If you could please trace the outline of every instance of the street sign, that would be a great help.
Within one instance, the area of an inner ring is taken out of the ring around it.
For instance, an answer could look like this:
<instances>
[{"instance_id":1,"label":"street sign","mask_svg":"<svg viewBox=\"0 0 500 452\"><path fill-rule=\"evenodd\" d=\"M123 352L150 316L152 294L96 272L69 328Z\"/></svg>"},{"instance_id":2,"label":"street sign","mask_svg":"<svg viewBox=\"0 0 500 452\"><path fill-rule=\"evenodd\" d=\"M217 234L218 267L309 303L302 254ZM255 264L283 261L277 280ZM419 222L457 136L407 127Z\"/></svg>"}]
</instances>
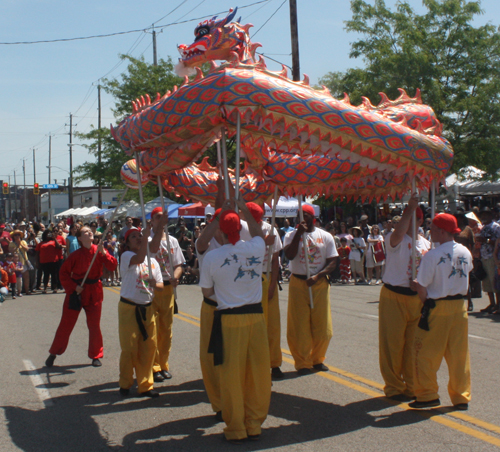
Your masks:
<instances>
[{"instance_id":1,"label":"street sign","mask_svg":"<svg viewBox=\"0 0 500 452\"><path fill-rule=\"evenodd\" d=\"M104 201L103 200L102 205L111 205L111 202L109 201Z\"/></svg>"},{"instance_id":2,"label":"street sign","mask_svg":"<svg viewBox=\"0 0 500 452\"><path fill-rule=\"evenodd\" d=\"M57 184L43 184L42 187L44 189L58 189L59 187L59 185Z\"/></svg>"}]
</instances>

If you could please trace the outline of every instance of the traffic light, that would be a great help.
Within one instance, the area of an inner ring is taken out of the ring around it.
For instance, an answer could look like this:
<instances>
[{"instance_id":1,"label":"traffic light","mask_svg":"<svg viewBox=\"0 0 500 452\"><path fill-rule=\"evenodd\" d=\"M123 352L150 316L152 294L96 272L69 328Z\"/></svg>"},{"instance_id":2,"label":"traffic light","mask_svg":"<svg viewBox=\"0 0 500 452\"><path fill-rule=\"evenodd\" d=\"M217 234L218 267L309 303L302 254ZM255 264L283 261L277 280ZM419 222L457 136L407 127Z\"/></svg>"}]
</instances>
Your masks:
<instances>
[{"instance_id":1,"label":"traffic light","mask_svg":"<svg viewBox=\"0 0 500 452\"><path fill-rule=\"evenodd\" d=\"M8 182L4 182L2 187L3 187L2 191L4 195L6 195L10 193L9 188L9 184Z\"/></svg>"},{"instance_id":2,"label":"traffic light","mask_svg":"<svg viewBox=\"0 0 500 452\"><path fill-rule=\"evenodd\" d=\"M33 194L35 195L39 195L40 193L39 187L39 183L34 183L33 190Z\"/></svg>"}]
</instances>

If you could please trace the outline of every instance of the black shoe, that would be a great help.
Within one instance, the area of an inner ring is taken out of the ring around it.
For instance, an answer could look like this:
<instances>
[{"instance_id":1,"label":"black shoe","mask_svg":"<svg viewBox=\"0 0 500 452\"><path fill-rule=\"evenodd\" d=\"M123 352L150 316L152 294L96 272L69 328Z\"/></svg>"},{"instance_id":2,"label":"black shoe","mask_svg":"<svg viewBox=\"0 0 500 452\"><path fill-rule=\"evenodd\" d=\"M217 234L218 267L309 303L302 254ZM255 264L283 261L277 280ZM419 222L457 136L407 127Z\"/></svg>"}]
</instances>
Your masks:
<instances>
[{"instance_id":1,"label":"black shoe","mask_svg":"<svg viewBox=\"0 0 500 452\"><path fill-rule=\"evenodd\" d=\"M222 413L221 411L217 411L215 415L215 419L219 422L223 422Z\"/></svg>"},{"instance_id":2,"label":"black shoe","mask_svg":"<svg viewBox=\"0 0 500 452\"><path fill-rule=\"evenodd\" d=\"M325 372L329 371L329 368L325 365L323 363L320 363L313 365L313 369L317 371L321 371Z\"/></svg>"},{"instance_id":3,"label":"black shoe","mask_svg":"<svg viewBox=\"0 0 500 452\"><path fill-rule=\"evenodd\" d=\"M312 371L310 368L300 368L302 369L298 369L297 372L300 376L309 375L313 372Z\"/></svg>"},{"instance_id":4,"label":"black shoe","mask_svg":"<svg viewBox=\"0 0 500 452\"><path fill-rule=\"evenodd\" d=\"M454 405L454 408L457 410L465 411L468 410L468 403L462 403Z\"/></svg>"},{"instance_id":5,"label":"black shoe","mask_svg":"<svg viewBox=\"0 0 500 452\"><path fill-rule=\"evenodd\" d=\"M410 402L413 400L415 400L415 397L409 396L405 394L398 394L391 396L387 397L388 399L400 402Z\"/></svg>"},{"instance_id":6,"label":"black shoe","mask_svg":"<svg viewBox=\"0 0 500 452\"><path fill-rule=\"evenodd\" d=\"M160 372L162 376L165 380L170 379L172 378L172 374L168 371L167 370L163 370Z\"/></svg>"},{"instance_id":7,"label":"black shoe","mask_svg":"<svg viewBox=\"0 0 500 452\"><path fill-rule=\"evenodd\" d=\"M139 393L139 397L145 397L156 398L160 396L159 392L158 392L154 390L150 390L142 393Z\"/></svg>"},{"instance_id":8,"label":"black shoe","mask_svg":"<svg viewBox=\"0 0 500 452\"><path fill-rule=\"evenodd\" d=\"M129 396L130 392L130 390L129 389L121 388L119 390L119 394L124 397Z\"/></svg>"},{"instance_id":9,"label":"black shoe","mask_svg":"<svg viewBox=\"0 0 500 452\"><path fill-rule=\"evenodd\" d=\"M473 302L472 301L468 303L468 311L471 312L474 310Z\"/></svg>"},{"instance_id":10,"label":"black shoe","mask_svg":"<svg viewBox=\"0 0 500 452\"><path fill-rule=\"evenodd\" d=\"M50 354L46 361L45 362L45 366L48 367L52 367L56 358L56 355Z\"/></svg>"},{"instance_id":11,"label":"black shoe","mask_svg":"<svg viewBox=\"0 0 500 452\"><path fill-rule=\"evenodd\" d=\"M92 366L95 367L101 367L102 365L101 361L97 358L92 360Z\"/></svg>"},{"instance_id":12,"label":"black shoe","mask_svg":"<svg viewBox=\"0 0 500 452\"><path fill-rule=\"evenodd\" d=\"M155 382L159 383L164 381L165 379L162 374L161 372L154 372L153 375L154 382Z\"/></svg>"},{"instance_id":13,"label":"black shoe","mask_svg":"<svg viewBox=\"0 0 500 452\"><path fill-rule=\"evenodd\" d=\"M415 401L409 404L409 407L416 409L420 409L431 408L436 407L440 405L440 398L428 401Z\"/></svg>"},{"instance_id":14,"label":"black shoe","mask_svg":"<svg viewBox=\"0 0 500 452\"><path fill-rule=\"evenodd\" d=\"M284 374L281 370L280 367L275 367L271 369L271 373L272 379L279 380L284 379L285 375Z\"/></svg>"},{"instance_id":15,"label":"black shoe","mask_svg":"<svg viewBox=\"0 0 500 452\"><path fill-rule=\"evenodd\" d=\"M257 435L248 435L248 440L252 441L256 441L260 440L260 434L255 434Z\"/></svg>"}]
</instances>

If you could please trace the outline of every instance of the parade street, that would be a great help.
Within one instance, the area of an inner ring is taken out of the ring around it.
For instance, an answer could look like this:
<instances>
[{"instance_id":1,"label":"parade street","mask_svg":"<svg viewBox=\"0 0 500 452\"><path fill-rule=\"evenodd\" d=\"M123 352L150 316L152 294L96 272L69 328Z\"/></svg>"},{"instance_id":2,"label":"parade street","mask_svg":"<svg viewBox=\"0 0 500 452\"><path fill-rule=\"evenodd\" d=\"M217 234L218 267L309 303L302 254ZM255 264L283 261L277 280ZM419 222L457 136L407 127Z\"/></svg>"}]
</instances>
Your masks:
<instances>
[{"instance_id":1,"label":"parade street","mask_svg":"<svg viewBox=\"0 0 500 452\"><path fill-rule=\"evenodd\" d=\"M381 286L331 286L331 295L334 333L325 362L332 370L300 377L295 372L286 341L286 313L288 286L286 282L280 294L284 380L273 382L271 404L260 440L239 445L227 443L223 438L223 424L216 421L204 391L198 356L201 292L199 287L182 285L178 289L179 314L175 316L173 345L170 362L173 379L154 385L162 395L157 399L137 398L135 387L131 391L132 397L123 399L118 393L119 353L117 307L120 288L105 288L101 326L104 337L104 356L101 368L93 368L87 355L88 335L84 312L80 317L65 354L57 357L54 367L45 369L44 364L60 318L63 294L39 294L5 301L0 308L2 359L0 395L1 412L0 450L4 452L17 451L42 452L57 451L217 451L234 450L343 451L490 451L500 449L500 420L498 406L498 351L500 344L499 316L488 316L477 312L488 304L486 299L474 300L475 310L470 316L469 333L472 375L472 400L467 412L452 412L446 387L448 379L446 363L440 369L439 380L442 408L418 411L384 398L378 360L378 297Z\"/></svg>"}]
</instances>

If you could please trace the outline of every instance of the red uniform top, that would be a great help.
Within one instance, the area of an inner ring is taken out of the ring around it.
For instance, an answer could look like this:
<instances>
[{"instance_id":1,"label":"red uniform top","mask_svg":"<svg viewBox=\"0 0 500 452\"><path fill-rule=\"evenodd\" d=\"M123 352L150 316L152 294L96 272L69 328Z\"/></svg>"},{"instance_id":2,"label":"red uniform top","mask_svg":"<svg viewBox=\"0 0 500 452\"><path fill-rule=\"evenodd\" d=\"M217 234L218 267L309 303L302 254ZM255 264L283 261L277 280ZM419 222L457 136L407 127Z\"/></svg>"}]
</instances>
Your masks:
<instances>
[{"instance_id":1,"label":"red uniform top","mask_svg":"<svg viewBox=\"0 0 500 452\"><path fill-rule=\"evenodd\" d=\"M42 242L38 243L35 250L39 253L39 260L41 264L55 262L57 262L58 258L57 249L55 243L53 239L46 242Z\"/></svg>"},{"instance_id":2,"label":"red uniform top","mask_svg":"<svg viewBox=\"0 0 500 452\"><path fill-rule=\"evenodd\" d=\"M9 262L5 262L3 266L4 269L8 275L8 283L16 283L17 280L15 271L16 267L16 266L13 262L7 263Z\"/></svg>"},{"instance_id":3,"label":"red uniform top","mask_svg":"<svg viewBox=\"0 0 500 452\"><path fill-rule=\"evenodd\" d=\"M59 277L62 285L66 292L66 298L71 295L84 277L94 255L97 251L97 245L92 244L90 249L82 247L70 254L61 267ZM106 252L105 257L99 252L88 275L87 280L98 280L102 275L103 264L111 273L117 268L117 260ZM103 296L102 283L99 281L93 284L85 283L84 288L81 294L82 305L88 305L102 302Z\"/></svg>"},{"instance_id":4,"label":"red uniform top","mask_svg":"<svg viewBox=\"0 0 500 452\"><path fill-rule=\"evenodd\" d=\"M1 276L0 287L8 287L9 282L9 278L7 273L1 266L0 268Z\"/></svg>"},{"instance_id":5,"label":"red uniform top","mask_svg":"<svg viewBox=\"0 0 500 452\"><path fill-rule=\"evenodd\" d=\"M62 246L66 247L67 243L66 244L66 239L61 235L57 235L56 238L57 242ZM63 256L64 250L61 248L57 248L57 254L58 260L62 260L64 258Z\"/></svg>"},{"instance_id":6,"label":"red uniform top","mask_svg":"<svg viewBox=\"0 0 500 452\"><path fill-rule=\"evenodd\" d=\"M346 247L342 247L338 248L338 253L341 259L348 259L351 251L351 248L348 246L344 246Z\"/></svg>"}]
</instances>

